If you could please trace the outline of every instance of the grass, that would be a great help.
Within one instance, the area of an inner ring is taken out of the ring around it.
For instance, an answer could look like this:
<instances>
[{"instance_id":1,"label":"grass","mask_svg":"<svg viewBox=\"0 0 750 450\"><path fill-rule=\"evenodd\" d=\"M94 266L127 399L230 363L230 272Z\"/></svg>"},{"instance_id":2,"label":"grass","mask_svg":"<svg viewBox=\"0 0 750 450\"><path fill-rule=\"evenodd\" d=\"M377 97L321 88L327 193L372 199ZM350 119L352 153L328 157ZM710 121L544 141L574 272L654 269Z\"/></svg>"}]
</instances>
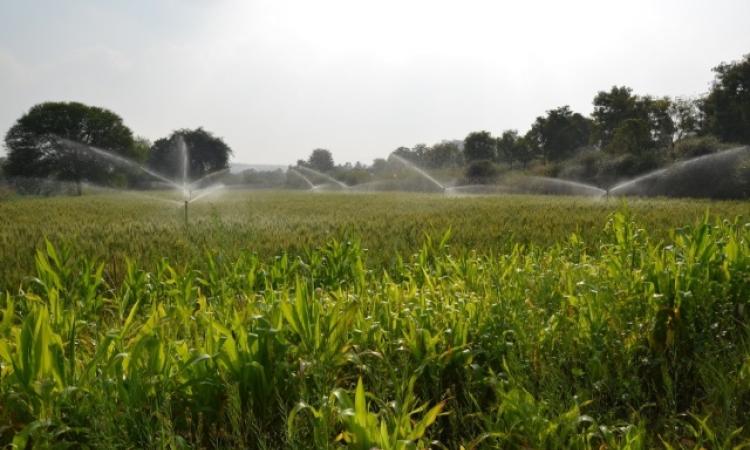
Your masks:
<instances>
[{"instance_id":1,"label":"grass","mask_svg":"<svg viewBox=\"0 0 750 450\"><path fill-rule=\"evenodd\" d=\"M423 195L316 195L273 193L230 193L224 201L196 206L187 233L178 210L115 196L12 200L0 204L0 255L8 292L0 298L0 445L47 447L144 448L357 448L739 448L750 445L750 347L748 321L750 302L750 226L736 216L747 216L748 204L677 201L637 201L624 205L575 199L532 197L450 199Z\"/></svg>"}]
</instances>

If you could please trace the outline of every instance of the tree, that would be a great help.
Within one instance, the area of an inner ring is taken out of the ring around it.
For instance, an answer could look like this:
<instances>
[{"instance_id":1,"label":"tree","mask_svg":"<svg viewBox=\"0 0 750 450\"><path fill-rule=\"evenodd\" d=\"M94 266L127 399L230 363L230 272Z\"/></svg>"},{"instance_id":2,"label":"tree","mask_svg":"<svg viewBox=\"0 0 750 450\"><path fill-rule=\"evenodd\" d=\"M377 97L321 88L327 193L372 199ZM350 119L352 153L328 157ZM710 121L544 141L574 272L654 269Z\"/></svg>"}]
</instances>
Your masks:
<instances>
[{"instance_id":1,"label":"tree","mask_svg":"<svg viewBox=\"0 0 750 450\"><path fill-rule=\"evenodd\" d=\"M464 156L466 162L470 162L484 160L492 161L496 159L496 142L495 140L488 131L471 132L464 140Z\"/></svg>"},{"instance_id":2,"label":"tree","mask_svg":"<svg viewBox=\"0 0 750 450\"><path fill-rule=\"evenodd\" d=\"M519 161L520 151L519 145L521 145L521 138L516 130L505 130L501 136L497 138L497 154L498 160L502 160L509 164L511 170L512 169L514 161Z\"/></svg>"},{"instance_id":3,"label":"tree","mask_svg":"<svg viewBox=\"0 0 750 450\"><path fill-rule=\"evenodd\" d=\"M623 86L621 87L613 86L609 92L601 91L596 95L593 102L594 106L594 110L592 116L595 125L594 136L603 149L609 144L613 137L616 129L626 120L631 119L646 119L639 110L637 96L633 95L631 88Z\"/></svg>"},{"instance_id":4,"label":"tree","mask_svg":"<svg viewBox=\"0 0 750 450\"><path fill-rule=\"evenodd\" d=\"M638 156L642 155L654 146L648 123L641 119L626 119L615 131L613 137L607 148L609 152L616 154L630 154Z\"/></svg>"},{"instance_id":5,"label":"tree","mask_svg":"<svg viewBox=\"0 0 750 450\"><path fill-rule=\"evenodd\" d=\"M328 172L334 168L334 162L332 154L329 150L320 148L312 151L307 161L307 166L311 168L320 172Z\"/></svg>"},{"instance_id":6,"label":"tree","mask_svg":"<svg viewBox=\"0 0 750 450\"><path fill-rule=\"evenodd\" d=\"M527 136L523 136L516 141L516 145L514 149L515 155L515 159L520 163L525 170L529 162L533 160L536 155L532 146L528 143L530 142Z\"/></svg>"},{"instance_id":7,"label":"tree","mask_svg":"<svg viewBox=\"0 0 750 450\"><path fill-rule=\"evenodd\" d=\"M642 154L644 150L669 147L672 143L677 130L673 119L672 108L672 101L668 97L654 98L647 96L640 97L632 94L632 88L614 86L609 92L599 92L594 100L594 137L598 142L601 148L614 153L621 153L625 147L635 154ZM620 135L617 145L612 145L618 130ZM649 138L643 139L645 134L641 133L644 126ZM641 148L632 147L636 142L640 142ZM625 140L629 143L624 144Z\"/></svg>"},{"instance_id":8,"label":"tree","mask_svg":"<svg viewBox=\"0 0 750 450\"><path fill-rule=\"evenodd\" d=\"M140 136L136 136L134 140L133 152L135 160L141 163L147 162L152 144L147 138Z\"/></svg>"},{"instance_id":9,"label":"tree","mask_svg":"<svg viewBox=\"0 0 750 450\"><path fill-rule=\"evenodd\" d=\"M420 143L413 146L412 151L416 159L420 164L424 164L426 161L426 156L432 149L425 144Z\"/></svg>"},{"instance_id":10,"label":"tree","mask_svg":"<svg viewBox=\"0 0 750 450\"><path fill-rule=\"evenodd\" d=\"M114 175L122 169L110 161L88 150L88 146L100 148L117 155L130 158L134 157L134 142L131 130L126 126L118 115L104 108L89 106L75 102L47 102L34 106L15 123L6 134L5 141L8 153L5 169L8 177L19 177L52 178L76 183L80 195L80 183L85 180L102 184L110 184L116 179ZM63 139L82 144L72 145Z\"/></svg>"},{"instance_id":11,"label":"tree","mask_svg":"<svg viewBox=\"0 0 750 450\"><path fill-rule=\"evenodd\" d=\"M151 148L148 157L148 167L166 176L176 180L181 180L183 175L181 144L184 143L187 155L188 166L187 171L188 181L193 181L201 178L209 174L229 167L229 158L232 153L231 148L221 139L200 127L194 130L186 129L175 130L169 137L158 139Z\"/></svg>"},{"instance_id":12,"label":"tree","mask_svg":"<svg viewBox=\"0 0 750 450\"><path fill-rule=\"evenodd\" d=\"M374 173L381 173L385 172L388 166L387 160L383 158L377 158L373 160L373 163L371 167L371 171Z\"/></svg>"},{"instance_id":13,"label":"tree","mask_svg":"<svg viewBox=\"0 0 750 450\"><path fill-rule=\"evenodd\" d=\"M432 168L438 168L457 167L463 164L463 156L456 142L444 141L430 147L423 156L426 166Z\"/></svg>"},{"instance_id":14,"label":"tree","mask_svg":"<svg viewBox=\"0 0 750 450\"><path fill-rule=\"evenodd\" d=\"M715 135L722 141L750 144L750 53L741 60L730 63L723 63L713 69L715 73L715 79L711 90L702 103L701 108L705 118L705 132Z\"/></svg>"},{"instance_id":15,"label":"tree","mask_svg":"<svg viewBox=\"0 0 750 450\"><path fill-rule=\"evenodd\" d=\"M543 157L545 161L559 161L572 155L575 150L588 144L590 137L592 125L590 120L578 113L573 113L567 105L547 111L547 115L538 117L532 126L528 136L531 146L536 149Z\"/></svg>"},{"instance_id":16,"label":"tree","mask_svg":"<svg viewBox=\"0 0 750 450\"><path fill-rule=\"evenodd\" d=\"M701 113L698 100L686 98L675 98L670 104L669 113L675 126L676 140L678 141L696 134L700 131L701 125Z\"/></svg>"},{"instance_id":17,"label":"tree","mask_svg":"<svg viewBox=\"0 0 750 450\"><path fill-rule=\"evenodd\" d=\"M653 99L647 96L640 99L639 105L645 109L648 119L648 123L653 147L662 148L670 147L673 143L676 127L670 112L672 107L672 100L667 97Z\"/></svg>"},{"instance_id":18,"label":"tree","mask_svg":"<svg viewBox=\"0 0 750 450\"><path fill-rule=\"evenodd\" d=\"M414 150L401 146L396 149L391 153L403 159L413 163L417 165L423 165L422 154L419 154Z\"/></svg>"}]
</instances>

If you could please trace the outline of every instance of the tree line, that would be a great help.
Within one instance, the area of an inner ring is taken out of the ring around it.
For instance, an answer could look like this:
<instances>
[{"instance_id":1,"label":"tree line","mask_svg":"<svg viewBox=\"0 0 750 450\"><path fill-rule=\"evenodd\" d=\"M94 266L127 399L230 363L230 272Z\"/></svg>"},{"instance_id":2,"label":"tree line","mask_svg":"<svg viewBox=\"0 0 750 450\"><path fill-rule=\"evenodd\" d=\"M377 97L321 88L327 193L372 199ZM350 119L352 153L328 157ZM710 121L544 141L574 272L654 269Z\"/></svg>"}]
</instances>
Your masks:
<instances>
[{"instance_id":1,"label":"tree line","mask_svg":"<svg viewBox=\"0 0 750 450\"><path fill-rule=\"evenodd\" d=\"M145 138L136 136L123 122L122 118L110 110L77 102L46 102L34 106L9 129L5 137L5 145L8 151L7 158L0 164L3 176L11 179L18 191L30 193L42 193L50 180L72 183L75 191L80 194L82 181L106 186L125 187L143 187L151 184L153 178L117 162L116 157L123 157L168 178L180 180L183 162L179 154L178 141L183 140L189 149L187 164L189 177L194 180L214 171L227 168L232 150L222 139L203 129L180 129L152 143Z\"/></svg>"},{"instance_id":2,"label":"tree line","mask_svg":"<svg viewBox=\"0 0 750 450\"><path fill-rule=\"evenodd\" d=\"M593 112L587 117L565 105L547 111L533 122L526 134L509 128L496 136L485 130L468 133L465 139L397 148L393 153L425 169L462 171L467 179L492 181L500 170L532 170L540 174L600 183L645 172L674 161L717 151L731 144L750 144L750 54L737 61L720 64L713 69L714 79L708 94L697 98L674 98L639 95L627 86L614 86L607 91L599 91L593 99ZM138 186L146 182L143 176L129 172L94 154L64 145L65 140L100 148L117 155L129 158L168 177L179 178L181 169L177 143L182 138L190 148L189 173L193 179L227 167L232 150L222 139L203 129L180 129L152 143L133 134L118 115L108 110L75 102L49 102L34 106L11 127L4 140L9 155L0 165L5 177L30 179L49 178L74 182L88 181L107 185ZM331 175L349 184L368 181L386 171L387 160L378 158L369 166L360 163L336 165L329 149L314 149L306 160L298 160L297 164ZM239 181L271 183L281 181L281 176L265 177L249 171Z\"/></svg>"},{"instance_id":3,"label":"tree line","mask_svg":"<svg viewBox=\"0 0 750 450\"><path fill-rule=\"evenodd\" d=\"M750 144L750 54L738 61L721 64L713 69L715 77L709 92L699 98L676 98L639 95L627 86L614 86L607 91L599 91L593 99L593 111L589 117L574 111L567 105L549 110L535 120L524 135L517 130L509 129L494 137L488 130L471 132L461 141L444 141L430 146L423 144L395 149L394 153L418 166L429 169L463 169L468 178L492 179L500 167L508 169L527 169L532 162L540 164L535 170L545 175L569 177L586 181L603 182L648 171L675 160L698 156L725 148L732 144ZM341 171L342 166L335 166L331 152L325 149L316 149L309 158L297 162L323 172ZM376 173L385 160L376 159L369 170Z\"/></svg>"}]
</instances>

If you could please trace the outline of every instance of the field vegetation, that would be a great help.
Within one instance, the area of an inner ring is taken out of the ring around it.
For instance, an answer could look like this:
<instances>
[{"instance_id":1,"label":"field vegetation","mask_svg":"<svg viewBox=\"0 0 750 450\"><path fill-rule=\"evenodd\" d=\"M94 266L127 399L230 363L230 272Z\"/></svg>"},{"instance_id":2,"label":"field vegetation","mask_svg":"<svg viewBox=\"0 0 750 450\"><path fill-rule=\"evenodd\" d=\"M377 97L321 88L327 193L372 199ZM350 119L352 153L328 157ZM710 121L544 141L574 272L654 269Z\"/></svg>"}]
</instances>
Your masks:
<instances>
[{"instance_id":1,"label":"field vegetation","mask_svg":"<svg viewBox=\"0 0 750 450\"><path fill-rule=\"evenodd\" d=\"M9 198L0 203L0 384L0 446L86 448L466 448L740 448L750 446L750 311L750 228L747 202L632 201L628 202L519 196L454 198L431 195L264 193L232 192L214 202L193 204L188 227L179 208L122 194L66 198Z\"/></svg>"}]
</instances>

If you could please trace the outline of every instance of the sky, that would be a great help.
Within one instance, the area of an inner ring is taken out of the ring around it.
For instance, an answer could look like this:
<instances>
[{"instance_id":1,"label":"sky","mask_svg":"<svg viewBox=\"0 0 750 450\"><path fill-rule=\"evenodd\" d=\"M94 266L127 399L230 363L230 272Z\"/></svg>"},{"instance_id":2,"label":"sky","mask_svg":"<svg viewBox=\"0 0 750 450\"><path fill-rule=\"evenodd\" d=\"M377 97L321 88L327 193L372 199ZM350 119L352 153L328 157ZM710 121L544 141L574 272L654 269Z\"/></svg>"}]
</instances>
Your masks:
<instances>
[{"instance_id":1,"label":"sky","mask_svg":"<svg viewBox=\"0 0 750 450\"><path fill-rule=\"evenodd\" d=\"M254 164L291 164L318 148L330 149L336 162L370 162L402 146L464 138L470 131L487 130L497 135L507 128L525 132L537 116L563 104L589 115L596 92L625 84L641 95L690 97L706 93L713 78L712 67L750 53L750 0L528 0L524 1L356 0L289 1L285 0L0 0L0 134L32 106L43 101L77 101L110 109L120 115L135 134L153 140L169 135L174 129L202 127L223 138L234 151L233 161Z\"/></svg>"}]
</instances>

